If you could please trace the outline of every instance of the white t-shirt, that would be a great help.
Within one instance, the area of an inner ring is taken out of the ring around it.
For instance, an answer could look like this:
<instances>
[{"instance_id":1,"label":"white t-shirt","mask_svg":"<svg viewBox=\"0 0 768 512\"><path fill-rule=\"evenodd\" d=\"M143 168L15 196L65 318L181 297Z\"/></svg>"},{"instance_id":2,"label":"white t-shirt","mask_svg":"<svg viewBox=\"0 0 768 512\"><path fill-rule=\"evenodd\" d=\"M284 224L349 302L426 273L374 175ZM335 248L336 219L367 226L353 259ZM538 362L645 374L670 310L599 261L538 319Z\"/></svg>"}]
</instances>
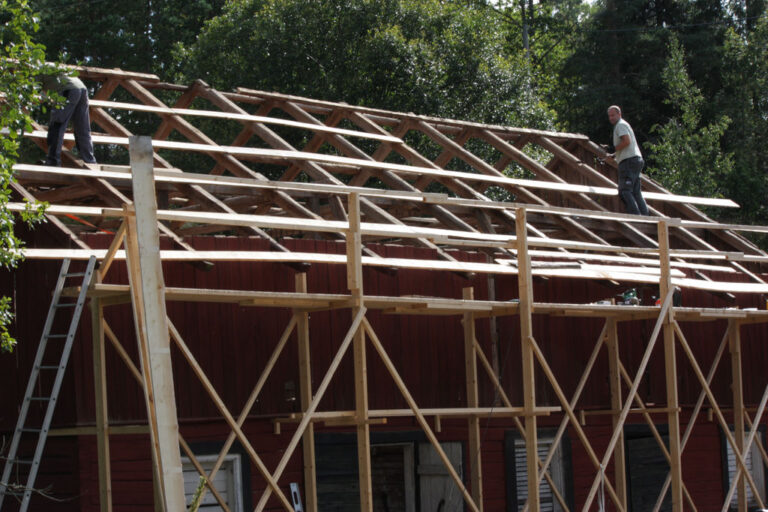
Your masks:
<instances>
[{"instance_id":1,"label":"white t-shirt","mask_svg":"<svg viewBox=\"0 0 768 512\"><path fill-rule=\"evenodd\" d=\"M630 125L621 117L618 122L614 125L613 136L613 143L615 148L621 141L621 137L624 135L629 135L630 144L626 147L619 151L616 151L615 160L619 162L632 157L642 157L639 147L636 142L634 133Z\"/></svg>"}]
</instances>

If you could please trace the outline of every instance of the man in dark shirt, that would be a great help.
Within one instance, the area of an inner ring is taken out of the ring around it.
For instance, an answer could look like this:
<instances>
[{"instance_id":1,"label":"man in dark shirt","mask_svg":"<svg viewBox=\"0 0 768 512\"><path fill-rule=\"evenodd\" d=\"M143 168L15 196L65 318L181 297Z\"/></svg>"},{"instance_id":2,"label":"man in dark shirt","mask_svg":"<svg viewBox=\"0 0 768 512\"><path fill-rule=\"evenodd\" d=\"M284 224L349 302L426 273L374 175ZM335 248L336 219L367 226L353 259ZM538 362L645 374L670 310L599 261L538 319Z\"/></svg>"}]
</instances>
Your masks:
<instances>
[{"instance_id":1,"label":"man in dark shirt","mask_svg":"<svg viewBox=\"0 0 768 512\"><path fill-rule=\"evenodd\" d=\"M81 158L87 163L96 163L93 151L90 126L88 92L82 81L75 77L60 74L58 75L43 75L42 80L44 91L55 91L66 99L65 106L52 110L47 135L48 154L44 164L52 166L61 166L61 153L63 141L67 126L71 119L73 123L76 144Z\"/></svg>"}]
</instances>

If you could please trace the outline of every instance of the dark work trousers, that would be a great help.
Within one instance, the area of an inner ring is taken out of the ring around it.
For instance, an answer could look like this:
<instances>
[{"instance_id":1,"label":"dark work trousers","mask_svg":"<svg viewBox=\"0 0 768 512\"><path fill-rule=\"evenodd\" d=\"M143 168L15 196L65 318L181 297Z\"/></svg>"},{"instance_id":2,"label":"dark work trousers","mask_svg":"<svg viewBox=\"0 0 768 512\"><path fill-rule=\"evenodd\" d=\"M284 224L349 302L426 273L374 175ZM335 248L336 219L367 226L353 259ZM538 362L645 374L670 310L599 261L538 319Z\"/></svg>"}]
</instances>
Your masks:
<instances>
[{"instance_id":1,"label":"dark work trousers","mask_svg":"<svg viewBox=\"0 0 768 512\"><path fill-rule=\"evenodd\" d=\"M87 163L97 163L94 156L90 128L88 93L87 89L71 89L61 93L66 99L66 104L60 109L52 110L47 136L48 154L46 161L46 165L60 166L62 145L67 126L72 119L77 148L81 158Z\"/></svg>"},{"instance_id":2,"label":"dark work trousers","mask_svg":"<svg viewBox=\"0 0 768 512\"><path fill-rule=\"evenodd\" d=\"M640 174L644 167L644 160L640 157L632 157L621 161L618 165L618 186L619 196L625 205L626 213L635 214L649 215L647 206L642 196Z\"/></svg>"}]
</instances>

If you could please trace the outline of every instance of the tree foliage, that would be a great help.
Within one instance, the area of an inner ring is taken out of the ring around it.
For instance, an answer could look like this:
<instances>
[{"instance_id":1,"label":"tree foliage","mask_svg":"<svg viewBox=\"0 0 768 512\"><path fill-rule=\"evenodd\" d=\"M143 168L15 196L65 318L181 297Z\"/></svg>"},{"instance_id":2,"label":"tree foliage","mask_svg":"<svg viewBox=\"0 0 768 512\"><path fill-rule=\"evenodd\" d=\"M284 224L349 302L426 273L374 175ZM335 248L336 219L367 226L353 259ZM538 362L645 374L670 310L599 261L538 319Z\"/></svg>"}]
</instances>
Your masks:
<instances>
[{"instance_id":1,"label":"tree foliage","mask_svg":"<svg viewBox=\"0 0 768 512\"><path fill-rule=\"evenodd\" d=\"M704 101L704 96L688 75L684 51L676 37L670 39L668 62L662 73L662 80L668 95L664 102L673 110L673 117L661 125L656 125L651 129L656 141L647 145L650 150L648 172L674 193L711 197L722 195L733 167L731 155L722 153L721 140L731 120L722 114L703 125L701 112Z\"/></svg>"},{"instance_id":2,"label":"tree foliage","mask_svg":"<svg viewBox=\"0 0 768 512\"><path fill-rule=\"evenodd\" d=\"M184 72L189 79L200 78L219 88L229 88L237 85L389 109L488 122L545 128L551 125L551 116L535 93L528 66L519 56L507 54L498 17L489 17L487 8L429 0L386 0L375 2L363 0L243 0L227 4L221 15L209 21L195 43L184 48L180 55Z\"/></svg>"},{"instance_id":3,"label":"tree foliage","mask_svg":"<svg viewBox=\"0 0 768 512\"><path fill-rule=\"evenodd\" d=\"M130 2L59 0L27 0L42 15L37 39L48 47L50 60L62 54L65 60L160 74L163 79L186 82L201 78L220 89L242 86L401 111L534 128L555 128L587 134L597 142L608 142L611 131L605 116L606 105L619 104L635 130L655 176L677 193L731 196L742 208L717 213L729 220L768 223L766 146L761 139L768 128L766 0L733 1L717 0L471 0L145 0ZM135 133L151 133L158 127L139 117L128 128ZM221 133L219 138L229 142L235 134Z\"/></svg>"},{"instance_id":4,"label":"tree foliage","mask_svg":"<svg viewBox=\"0 0 768 512\"><path fill-rule=\"evenodd\" d=\"M44 48L33 41L32 34L38 29L38 21L26 0L0 0L0 96L0 161L0 266L7 268L15 267L22 258L22 243L14 233L15 217L6 207L11 195L11 183L13 179L13 165L17 159L22 131L31 130L30 110L42 102L40 86L36 80L36 75L53 71L45 62ZM13 319L10 297L0 297L0 350L11 351L16 343L8 330ZM38 205L28 205L28 209L22 217L27 222L36 222L41 218Z\"/></svg>"},{"instance_id":5,"label":"tree foliage","mask_svg":"<svg viewBox=\"0 0 768 512\"><path fill-rule=\"evenodd\" d=\"M606 106L613 104L619 104L631 122L639 141L644 142L651 138L649 128L674 115L672 107L666 103L665 87L662 81L663 71L666 65L666 49L672 36L678 37L690 58L690 73L695 82L701 84L706 95L719 88L718 80L721 58L716 54L722 46L726 18L724 8L718 0L684 1L662 1L628 0L624 2L604 0L597 3L597 11L578 28L584 33L560 70L558 90L552 101L561 119L568 129L584 133L595 139L607 139L610 129L604 114Z\"/></svg>"},{"instance_id":6,"label":"tree foliage","mask_svg":"<svg viewBox=\"0 0 768 512\"><path fill-rule=\"evenodd\" d=\"M737 218L742 221L768 223L768 206L765 201L768 194L768 146L765 141L765 135L768 131L768 19L765 15L757 20L752 31L741 34L735 30L729 32L724 49L724 57L729 63L723 74L723 89L712 99L716 109L727 114L733 121L725 135L727 148L733 153L734 170L727 183L727 194L742 206Z\"/></svg>"},{"instance_id":7,"label":"tree foliage","mask_svg":"<svg viewBox=\"0 0 768 512\"><path fill-rule=\"evenodd\" d=\"M217 14L223 5L225 0L152 0L115 2L106 0L92 0L85 2L74 0L30 0L32 7L40 13L40 30L37 40L47 48L49 60L61 59L101 67L113 67L150 73L160 73L171 80L174 69L171 53L177 43L189 43L195 39L204 21Z\"/></svg>"},{"instance_id":8,"label":"tree foliage","mask_svg":"<svg viewBox=\"0 0 768 512\"><path fill-rule=\"evenodd\" d=\"M506 42L506 53L513 55L521 54L525 57L533 72L536 89L550 101L558 97L557 88L557 77L565 62L572 54L574 49L580 45L584 33L580 28L581 24L587 20L595 7L589 3L579 0L551 0L545 1L496 0L491 2L485 2L490 10L501 18Z\"/></svg>"}]
</instances>

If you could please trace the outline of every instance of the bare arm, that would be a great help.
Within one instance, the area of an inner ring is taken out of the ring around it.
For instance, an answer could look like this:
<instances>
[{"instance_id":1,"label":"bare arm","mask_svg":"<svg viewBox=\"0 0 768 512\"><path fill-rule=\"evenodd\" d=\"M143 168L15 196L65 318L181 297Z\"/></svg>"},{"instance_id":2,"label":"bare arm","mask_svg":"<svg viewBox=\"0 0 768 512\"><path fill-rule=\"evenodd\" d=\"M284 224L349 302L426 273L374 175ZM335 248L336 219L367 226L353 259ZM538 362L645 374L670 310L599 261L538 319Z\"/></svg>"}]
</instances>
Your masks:
<instances>
[{"instance_id":1,"label":"bare arm","mask_svg":"<svg viewBox=\"0 0 768 512\"><path fill-rule=\"evenodd\" d=\"M621 135L620 138L620 142L615 147L615 152L618 152L627 147L630 145L630 139L629 135ZM611 154L608 155L612 158L615 158L615 153Z\"/></svg>"}]
</instances>

